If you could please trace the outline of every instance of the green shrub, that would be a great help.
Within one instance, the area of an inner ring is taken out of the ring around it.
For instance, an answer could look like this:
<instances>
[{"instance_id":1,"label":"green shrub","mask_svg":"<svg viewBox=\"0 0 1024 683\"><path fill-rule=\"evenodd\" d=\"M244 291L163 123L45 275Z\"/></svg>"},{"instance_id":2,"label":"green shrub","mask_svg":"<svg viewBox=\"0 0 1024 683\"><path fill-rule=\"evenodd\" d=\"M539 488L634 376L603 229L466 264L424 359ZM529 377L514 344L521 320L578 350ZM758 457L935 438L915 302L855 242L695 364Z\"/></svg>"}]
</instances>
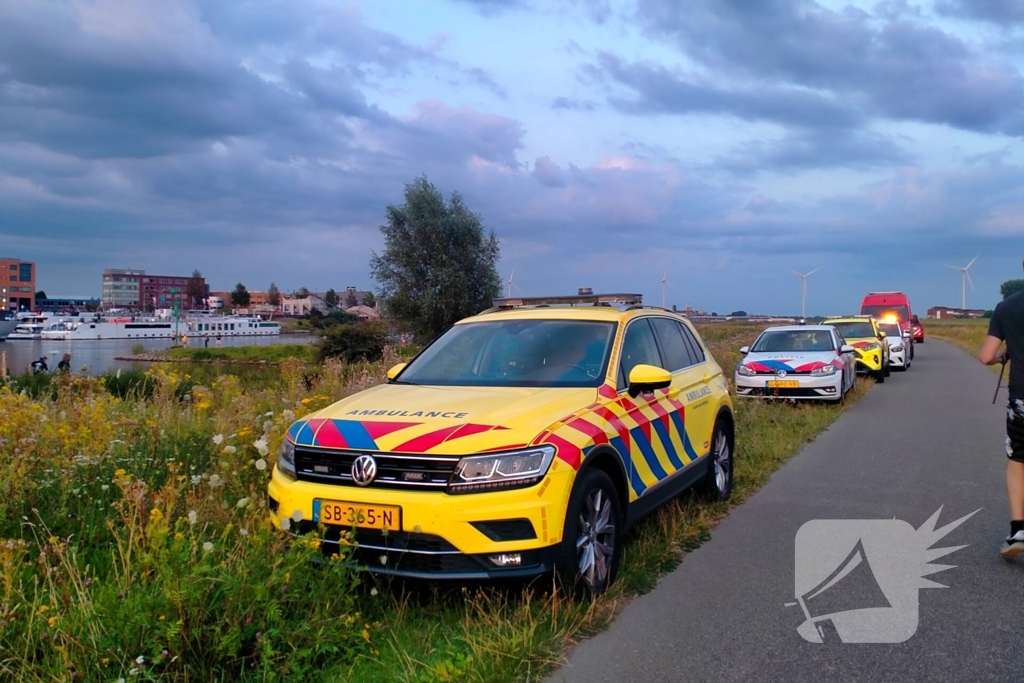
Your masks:
<instances>
[{"instance_id":1,"label":"green shrub","mask_svg":"<svg viewBox=\"0 0 1024 683\"><path fill-rule=\"evenodd\" d=\"M337 325L329 329L319 343L319 358L321 362L329 358L338 358L349 363L364 361L375 362L382 358L384 348L389 340L386 328L380 321L367 321L362 323Z\"/></svg>"},{"instance_id":2,"label":"green shrub","mask_svg":"<svg viewBox=\"0 0 1024 683\"><path fill-rule=\"evenodd\" d=\"M55 395L55 390L51 385L51 381L54 376L50 373L33 373L30 372L7 378L6 383L14 393L20 393L24 392L27 396L33 399L39 399L47 396L51 396Z\"/></svg>"},{"instance_id":3,"label":"green shrub","mask_svg":"<svg viewBox=\"0 0 1024 683\"><path fill-rule=\"evenodd\" d=\"M152 397L156 384L155 380L144 371L132 369L111 371L100 376L108 392L121 399L147 399Z\"/></svg>"},{"instance_id":4,"label":"green shrub","mask_svg":"<svg viewBox=\"0 0 1024 683\"><path fill-rule=\"evenodd\" d=\"M131 346L131 351L133 355L142 355L145 351L145 346L140 343L136 343Z\"/></svg>"}]
</instances>

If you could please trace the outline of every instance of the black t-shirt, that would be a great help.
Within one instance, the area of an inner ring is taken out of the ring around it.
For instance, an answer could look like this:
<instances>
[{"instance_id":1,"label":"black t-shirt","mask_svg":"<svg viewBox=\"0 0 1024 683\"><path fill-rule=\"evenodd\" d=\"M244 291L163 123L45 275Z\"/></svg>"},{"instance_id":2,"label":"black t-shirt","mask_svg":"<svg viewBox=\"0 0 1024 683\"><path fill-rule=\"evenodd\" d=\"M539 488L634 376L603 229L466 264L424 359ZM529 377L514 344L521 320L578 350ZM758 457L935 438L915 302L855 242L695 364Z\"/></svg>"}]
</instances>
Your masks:
<instances>
[{"instance_id":1,"label":"black t-shirt","mask_svg":"<svg viewBox=\"0 0 1024 683\"><path fill-rule=\"evenodd\" d=\"M1015 294L999 303L995 309L990 324L988 334L1005 341L1010 361L1009 394L1012 399L1024 399L1024 291Z\"/></svg>"}]
</instances>

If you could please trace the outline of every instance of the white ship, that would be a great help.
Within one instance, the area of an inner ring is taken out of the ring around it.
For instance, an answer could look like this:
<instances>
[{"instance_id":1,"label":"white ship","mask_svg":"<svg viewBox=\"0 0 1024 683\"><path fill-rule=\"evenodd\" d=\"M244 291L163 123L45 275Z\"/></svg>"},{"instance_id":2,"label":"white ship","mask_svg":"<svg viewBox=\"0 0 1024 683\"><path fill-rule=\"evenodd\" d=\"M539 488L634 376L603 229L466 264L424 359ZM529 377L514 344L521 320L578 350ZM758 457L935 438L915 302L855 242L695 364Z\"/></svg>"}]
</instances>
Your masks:
<instances>
[{"instance_id":1,"label":"white ship","mask_svg":"<svg viewBox=\"0 0 1024 683\"><path fill-rule=\"evenodd\" d=\"M0 341L6 339L10 333L12 333L16 328L19 322L15 319L6 319L4 320L0 320Z\"/></svg>"},{"instance_id":2,"label":"white ship","mask_svg":"<svg viewBox=\"0 0 1024 683\"><path fill-rule=\"evenodd\" d=\"M54 324L41 332L41 338L57 340L140 339L172 339L183 336L197 340L207 338L279 335L281 330L279 323L266 321L256 316L207 316L181 318L177 321L165 318L113 317L109 316L103 317L81 318L74 320L64 320Z\"/></svg>"},{"instance_id":3,"label":"white ship","mask_svg":"<svg viewBox=\"0 0 1024 683\"><path fill-rule=\"evenodd\" d=\"M22 313L16 318L14 329L6 335L6 339L11 341L18 340L37 340L42 338L41 332L50 324L51 320L49 314L28 314Z\"/></svg>"}]
</instances>

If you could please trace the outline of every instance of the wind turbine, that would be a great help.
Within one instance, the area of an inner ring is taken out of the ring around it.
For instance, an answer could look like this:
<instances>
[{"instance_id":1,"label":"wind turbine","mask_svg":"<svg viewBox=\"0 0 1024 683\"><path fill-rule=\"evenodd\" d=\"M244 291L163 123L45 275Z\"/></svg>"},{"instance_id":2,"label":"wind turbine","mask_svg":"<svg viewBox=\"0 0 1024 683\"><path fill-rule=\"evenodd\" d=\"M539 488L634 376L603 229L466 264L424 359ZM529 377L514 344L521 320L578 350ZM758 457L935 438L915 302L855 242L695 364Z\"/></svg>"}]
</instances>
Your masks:
<instances>
[{"instance_id":1,"label":"wind turbine","mask_svg":"<svg viewBox=\"0 0 1024 683\"><path fill-rule=\"evenodd\" d=\"M963 267L958 267L950 265L947 265L949 268L960 271L962 275L962 300L961 311L966 310L966 286L969 281L973 290L975 288L969 274L969 269L975 262L980 255L981 254L975 256L967 266Z\"/></svg>"},{"instance_id":2,"label":"wind turbine","mask_svg":"<svg viewBox=\"0 0 1024 683\"><path fill-rule=\"evenodd\" d=\"M671 283L667 278L667 268L663 272L663 277L654 284L660 284L662 288L662 308L666 308L666 286L669 286L678 291L674 284Z\"/></svg>"},{"instance_id":3,"label":"wind turbine","mask_svg":"<svg viewBox=\"0 0 1024 683\"><path fill-rule=\"evenodd\" d=\"M520 289L514 282L514 269L510 273L509 279L505 282L508 288L508 298L511 298L512 290L513 286L518 292L522 293Z\"/></svg>"},{"instance_id":4,"label":"wind turbine","mask_svg":"<svg viewBox=\"0 0 1024 683\"><path fill-rule=\"evenodd\" d=\"M817 268L805 274L804 274L792 269L789 270L800 277L802 281L801 292L801 318L806 318L806 305L807 283L807 278L814 273L821 269Z\"/></svg>"}]
</instances>

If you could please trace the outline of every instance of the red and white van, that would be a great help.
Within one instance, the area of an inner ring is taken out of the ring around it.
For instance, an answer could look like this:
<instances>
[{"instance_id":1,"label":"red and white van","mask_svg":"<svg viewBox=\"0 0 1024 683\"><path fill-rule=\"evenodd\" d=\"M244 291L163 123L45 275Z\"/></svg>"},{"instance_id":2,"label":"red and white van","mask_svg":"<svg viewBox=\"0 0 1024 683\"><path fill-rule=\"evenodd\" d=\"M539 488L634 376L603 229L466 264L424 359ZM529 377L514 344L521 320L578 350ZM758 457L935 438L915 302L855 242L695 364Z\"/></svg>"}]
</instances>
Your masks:
<instances>
[{"instance_id":1,"label":"red and white van","mask_svg":"<svg viewBox=\"0 0 1024 683\"><path fill-rule=\"evenodd\" d=\"M898 321L901 330L910 331L914 342L923 343L924 339L924 330L917 315L913 314L909 299L903 292L873 292L866 295L862 301L861 314L870 315L882 321Z\"/></svg>"}]
</instances>

